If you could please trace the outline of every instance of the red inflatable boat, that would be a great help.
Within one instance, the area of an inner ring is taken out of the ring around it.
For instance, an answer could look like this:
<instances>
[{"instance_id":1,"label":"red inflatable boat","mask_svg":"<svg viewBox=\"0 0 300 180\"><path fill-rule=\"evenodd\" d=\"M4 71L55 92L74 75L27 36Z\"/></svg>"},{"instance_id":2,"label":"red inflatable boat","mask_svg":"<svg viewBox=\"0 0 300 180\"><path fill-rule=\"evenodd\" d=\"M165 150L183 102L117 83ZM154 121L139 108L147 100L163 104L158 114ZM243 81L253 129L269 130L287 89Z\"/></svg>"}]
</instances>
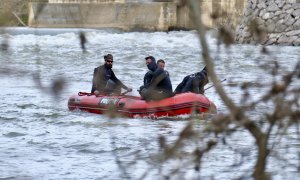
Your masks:
<instances>
[{"instance_id":1,"label":"red inflatable boat","mask_svg":"<svg viewBox=\"0 0 300 180\"><path fill-rule=\"evenodd\" d=\"M77 94L75 94L70 97L68 103L68 108L71 110L79 109L85 111L92 112L90 113L104 114L110 111L116 112L118 115L130 117L159 117L166 116L164 117L182 115L196 113L200 114L203 113L216 113L217 110L215 104L206 97L200 94L190 93L184 93L175 95L175 96L158 101L152 101L146 102L145 100L141 100L141 97L135 96L122 95L118 96L109 96L99 95L97 96L90 93L80 92Z\"/></svg>"}]
</instances>

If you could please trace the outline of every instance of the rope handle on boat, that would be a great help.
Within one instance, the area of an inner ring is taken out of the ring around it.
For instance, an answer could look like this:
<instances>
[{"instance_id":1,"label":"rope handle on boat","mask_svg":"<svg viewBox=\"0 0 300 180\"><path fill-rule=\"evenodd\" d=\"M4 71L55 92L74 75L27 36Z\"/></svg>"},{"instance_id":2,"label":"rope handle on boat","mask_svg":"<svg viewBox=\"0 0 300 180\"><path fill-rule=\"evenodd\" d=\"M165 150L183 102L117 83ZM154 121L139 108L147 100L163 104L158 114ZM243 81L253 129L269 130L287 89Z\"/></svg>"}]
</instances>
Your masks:
<instances>
[{"instance_id":1,"label":"rope handle on boat","mask_svg":"<svg viewBox=\"0 0 300 180\"><path fill-rule=\"evenodd\" d=\"M80 92L78 92L78 95L81 96L86 96L84 95L89 96L95 95L94 93ZM130 89L120 94L122 96L126 94L127 94L127 93L132 91L132 89ZM98 95L96 95L96 96L97 96Z\"/></svg>"}]
</instances>

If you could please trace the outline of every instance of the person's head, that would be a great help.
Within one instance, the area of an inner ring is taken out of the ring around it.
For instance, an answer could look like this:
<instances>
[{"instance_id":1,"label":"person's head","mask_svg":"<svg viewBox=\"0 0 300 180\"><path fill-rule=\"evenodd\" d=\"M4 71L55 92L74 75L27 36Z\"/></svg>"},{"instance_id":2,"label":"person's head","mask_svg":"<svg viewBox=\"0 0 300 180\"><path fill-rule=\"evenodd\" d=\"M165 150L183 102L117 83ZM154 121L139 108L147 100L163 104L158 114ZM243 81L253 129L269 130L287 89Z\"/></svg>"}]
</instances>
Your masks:
<instances>
[{"instance_id":1,"label":"person's head","mask_svg":"<svg viewBox=\"0 0 300 180\"><path fill-rule=\"evenodd\" d=\"M154 71L157 69L157 66L155 58L153 56L149 56L145 58L146 62L146 64L149 70Z\"/></svg>"},{"instance_id":2,"label":"person's head","mask_svg":"<svg viewBox=\"0 0 300 180\"><path fill-rule=\"evenodd\" d=\"M164 69L165 65L165 61L161 59L160 58L157 62L158 67Z\"/></svg>"},{"instance_id":3,"label":"person's head","mask_svg":"<svg viewBox=\"0 0 300 180\"><path fill-rule=\"evenodd\" d=\"M112 68L113 62L113 56L110 54L108 54L104 56L105 64L106 67L108 68Z\"/></svg>"}]
</instances>

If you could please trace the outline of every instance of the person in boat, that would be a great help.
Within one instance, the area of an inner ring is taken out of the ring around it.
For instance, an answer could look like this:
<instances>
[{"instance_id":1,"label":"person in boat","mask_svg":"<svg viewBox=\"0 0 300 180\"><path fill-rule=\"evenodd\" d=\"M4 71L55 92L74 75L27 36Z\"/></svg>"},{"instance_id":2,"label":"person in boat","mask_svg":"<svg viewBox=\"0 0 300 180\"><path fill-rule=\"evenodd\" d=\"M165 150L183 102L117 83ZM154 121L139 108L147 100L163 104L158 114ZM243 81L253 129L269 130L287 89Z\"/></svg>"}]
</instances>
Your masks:
<instances>
[{"instance_id":1,"label":"person in boat","mask_svg":"<svg viewBox=\"0 0 300 180\"><path fill-rule=\"evenodd\" d=\"M204 91L204 86L209 82L208 77L206 66L205 66L202 71L192 74L185 76L183 80L176 88L174 92L174 94L184 93L187 92L191 92L199 94L204 94L205 90Z\"/></svg>"},{"instance_id":2,"label":"person in boat","mask_svg":"<svg viewBox=\"0 0 300 180\"><path fill-rule=\"evenodd\" d=\"M151 63L154 61L154 62L156 61L154 57L153 56L149 56L145 58L145 62L147 67L148 67L149 71L144 75L143 86L140 87L140 89L141 91L144 87L145 86L151 83L153 72L156 70L157 66L155 63Z\"/></svg>"},{"instance_id":3,"label":"person in boat","mask_svg":"<svg viewBox=\"0 0 300 180\"><path fill-rule=\"evenodd\" d=\"M157 68L157 66L163 69L164 70L165 65L165 61L161 59L157 61L156 65L155 63L152 62L155 62L155 58L153 56L149 56L145 58L147 67L148 67L149 71L144 75L143 86L140 87L141 90L144 86L145 86L151 83L152 77L152 76L154 72ZM168 74L168 75L170 74L166 71Z\"/></svg>"},{"instance_id":4,"label":"person in boat","mask_svg":"<svg viewBox=\"0 0 300 180\"><path fill-rule=\"evenodd\" d=\"M165 61L161 59L157 61L157 63L158 67L163 69L164 70L165 65ZM169 72L165 70L165 71L169 77Z\"/></svg>"},{"instance_id":5,"label":"person in boat","mask_svg":"<svg viewBox=\"0 0 300 180\"><path fill-rule=\"evenodd\" d=\"M117 78L112 69L113 63L113 56L110 54L108 54L104 56L104 61L106 62L102 65L94 69L93 79L92 82L93 82L92 86L91 93L98 94L120 94L122 88L127 90L128 92L132 91L132 89L126 86Z\"/></svg>"},{"instance_id":6,"label":"person in boat","mask_svg":"<svg viewBox=\"0 0 300 180\"><path fill-rule=\"evenodd\" d=\"M172 86L171 81L169 77L169 74L162 68L158 66L153 56L149 56L145 58L147 67L148 67L149 71L145 74L144 79L144 85L140 87L140 88L139 92L143 99L147 100L145 101L155 100L159 100L170 97L173 95L172 90Z\"/></svg>"}]
</instances>

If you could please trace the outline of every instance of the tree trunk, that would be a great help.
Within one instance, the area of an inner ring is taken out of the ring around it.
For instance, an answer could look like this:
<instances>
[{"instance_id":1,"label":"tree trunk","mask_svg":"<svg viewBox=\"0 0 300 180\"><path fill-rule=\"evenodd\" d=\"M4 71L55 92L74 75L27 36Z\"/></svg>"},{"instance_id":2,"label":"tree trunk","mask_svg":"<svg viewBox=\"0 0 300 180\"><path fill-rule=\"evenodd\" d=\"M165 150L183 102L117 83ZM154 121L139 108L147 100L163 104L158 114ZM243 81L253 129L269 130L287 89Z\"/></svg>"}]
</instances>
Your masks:
<instances>
[{"instance_id":1,"label":"tree trunk","mask_svg":"<svg viewBox=\"0 0 300 180\"><path fill-rule=\"evenodd\" d=\"M254 174L253 172L253 177L257 180L268 180L269 178L265 171L267 158L269 153L269 151L267 148L268 140L267 135L264 134L263 133L259 139L257 139L258 152L257 161L255 167Z\"/></svg>"}]
</instances>

